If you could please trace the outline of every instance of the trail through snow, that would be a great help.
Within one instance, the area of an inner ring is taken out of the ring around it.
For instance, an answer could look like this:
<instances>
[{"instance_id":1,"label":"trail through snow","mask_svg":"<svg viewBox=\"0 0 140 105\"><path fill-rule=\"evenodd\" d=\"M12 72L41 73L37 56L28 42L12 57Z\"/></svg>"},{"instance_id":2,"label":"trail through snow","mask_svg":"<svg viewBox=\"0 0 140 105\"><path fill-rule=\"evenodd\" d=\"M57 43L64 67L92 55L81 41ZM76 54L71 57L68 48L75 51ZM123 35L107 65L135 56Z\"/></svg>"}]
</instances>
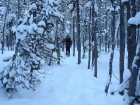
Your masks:
<instances>
[{"instance_id":1,"label":"trail through snow","mask_svg":"<svg viewBox=\"0 0 140 105\"><path fill-rule=\"evenodd\" d=\"M45 78L42 78L42 83L37 87L36 91L28 90L23 90L18 93L15 94L13 99L9 100L4 96L5 94L0 91L2 93L3 93L3 98L1 95L0 97L0 101L2 104L0 105L123 105L123 99L120 95L116 94L112 97L109 93L106 97L105 91L104 93L105 84L107 77L108 71L108 67L105 65L108 65L108 59L109 55L103 56L105 55L101 55L99 59L100 64L99 65L98 78L95 78L93 74L94 74L94 71L90 69L87 69L87 59L82 59L82 62L79 66L77 63L77 57L72 57L74 56L69 57L65 57L65 58L61 64L62 65L55 65L51 66L45 65L42 68L42 70L46 70L45 69L49 70L46 75ZM115 82L117 85L116 81Z\"/></svg>"}]
</instances>

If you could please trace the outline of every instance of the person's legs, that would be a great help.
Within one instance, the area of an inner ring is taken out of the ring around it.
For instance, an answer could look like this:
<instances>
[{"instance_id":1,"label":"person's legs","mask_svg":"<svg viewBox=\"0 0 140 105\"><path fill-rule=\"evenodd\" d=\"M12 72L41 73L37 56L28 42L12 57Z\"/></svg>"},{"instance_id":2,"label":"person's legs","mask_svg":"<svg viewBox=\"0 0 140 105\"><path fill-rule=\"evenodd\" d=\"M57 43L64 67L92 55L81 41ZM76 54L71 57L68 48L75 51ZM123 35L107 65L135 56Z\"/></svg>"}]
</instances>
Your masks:
<instances>
[{"instance_id":1,"label":"person's legs","mask_svg":"<svg viewBox=\"0 0 140 105\"><path fill-rule=\"evenodd\" d=\"M70 46L68 46L68 56L70 56Z\"/></svg>"},{"instance_id":2,"label":"person's legs","mask_svg":"<svg viewBox=\"0 0 140 105\"><path fill-rule=\"evenodd\" d=\"M68 55L68 46L66 46L66 55Z\"/></svg>"}]
</instances>

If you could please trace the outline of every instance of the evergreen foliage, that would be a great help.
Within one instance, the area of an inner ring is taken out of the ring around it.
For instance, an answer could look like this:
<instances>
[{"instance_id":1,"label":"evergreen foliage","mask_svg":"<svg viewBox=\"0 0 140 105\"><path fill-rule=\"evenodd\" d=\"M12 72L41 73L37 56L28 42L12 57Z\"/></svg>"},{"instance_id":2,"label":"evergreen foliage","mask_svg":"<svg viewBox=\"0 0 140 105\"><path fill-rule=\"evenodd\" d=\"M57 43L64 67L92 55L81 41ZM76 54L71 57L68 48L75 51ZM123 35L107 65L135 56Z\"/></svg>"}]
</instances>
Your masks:
<instances>
[{"instance_id":1,"label":"evergreen foliage","mask_svg":"<svg viewBox=\"0 0 140 105\"><path fill-rule=\"evenodd\" d=\"M39 73L38 69L39 70L41 66L41 60L50 58L54 60L56 60L56 59L53 55L53 51L56 49L54 44L49 36L49 32L52 30L53 26L53 19L58 18L63 21L63 16L61 15L57 9L58 4L60 3L58 1L46 0L47 1L41 0L36 1L38 2L32 2L32 3L29 8L28 14L26 15L18 21L18 25L16 29L16 42L15 53L12 58L9 62L8 66L0 73L0 79L2 83L4 90L10 99L13 95L13 93L25 88L27 89L31 89L35 90L35 87L41 82L40 78L38 78ZM51 18L52 16L56 18Z\"/></svg>"}]
</instances>

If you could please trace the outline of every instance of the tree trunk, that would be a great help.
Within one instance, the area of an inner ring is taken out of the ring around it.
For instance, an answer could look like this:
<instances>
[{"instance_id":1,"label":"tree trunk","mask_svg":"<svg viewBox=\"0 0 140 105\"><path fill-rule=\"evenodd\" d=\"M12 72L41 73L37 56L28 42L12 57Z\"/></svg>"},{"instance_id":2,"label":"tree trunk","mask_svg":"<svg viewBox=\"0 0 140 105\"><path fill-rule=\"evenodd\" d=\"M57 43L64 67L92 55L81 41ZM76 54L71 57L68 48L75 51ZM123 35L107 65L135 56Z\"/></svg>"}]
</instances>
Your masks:
<instances>
[{"instance_id":1,"label":"tree trunk","mask_svg":"<svg viewBox=\"0 0 140 105\"><path fill-rule=\"evenodd\" d=\"M87 44L89 44L88 57L88 69L90 69L91 57L91 30L92 32L91 25L91 19L92 11L93 13L91 6L90 8L90 12L89 17L91 18L89 18L88 31L88 35L89 41L88 39L89 43Z\"/></svg>"},{"instance_id":2,"label":"tree trunk","mask_svg":"<svg viewBox=\"0 0 140 105\"><path fill-rule=\"evenodd\" d=\"M124 7L125 6L121 5L121 9L120 22L120 62L119 60L120 66L119 65L120 69L119 67L120 71L120 85L123 81L123 77L124 67L124 63L125 49L125 32L124 27L125 29L124 24Z\"/></svg>"},{"instance_id":3,"label":"tree trunk","mask_svg":"<svg viewBox=\"0 0 140 105\"><path fill-rule=\"evenodd\" d=\"M56 19L56 40L57 52L57 64L60 65L60 51L59 38L58 25L58 21Z\"/></svg>"},{"instance_id":4,"label":"tree trunk","mask_svg":"<svg viewBox=\"0 0 140 105\"><path fill-rule=\"evenodd\" d=\"M97 43L97 35L96 37L97 27L98 27L97 25L97 21L98 20L94 21L94 18L97 17L97 14L95 13L94 6L94 1L92 5L93 5L92 19L92 41L94 41L94 47L93 45L94 49L93 47L93 53L91 54L95 54L93 56L95 57L91 57L95 59L92 60L92 65L94 60L94 75L97 79L97 60L98 56ZM95 26L95 27L94 28L94 26Z\"/></svg>"},{"instance_id":5,"label":"tree trunk","mask_svg":"<svg viewBox=\"0 0 140 105\"><path fill-rule=\"evenodd\" d=\"M18 15L17 17L19 20L21 12L20 7L20 0L18 0Z\"/></svg>"},{"instance_id":6,"label":"tree trunk","mask_svg":"<svg viewBox=\"0 0 140 105\"><path fill-rule=\"evenodd\" d=\"M82 63L81 62L81 44L80 31L80 20L79 7L79 0L76 0L77 8L77 32L78 40L77 38L78 42L77 40L78 46L77 45L78 48L78 64Z\"/></svg>"},{"instance_id":7,"label":"tree trunk","mask_svg":"<svg viewBox=\"0 0 140 105\"><path fill-rule=\"evenodd\" d=\"M87 28L87 23L86 21L84 25L84 29L83 42L83 54L82 58L85 58L86 48L85 43L87 40L87 34L88 26Z\"/></svg>"},{"instance_id":8,"label":"tree trunk","mask_svg":"<svg viewBox=\"0 0 140 105\"><path fill-rule=\"evenodd\" d=\"M73 17L73 56L75 56L75 17Z\"/></svg>"},{"instance_id":9,"label":"tree trunk","mask_svg":"<svg viewBox=\"0 0 140 105\"><path fill-rule=\"evenodd\" d=\"M120 62L119 60L120 65L119 66L120 80L120 84L123 83L123 79L124 67L124 63L125 49L125 32L124 28L125 30L124 21L124 7L121 3L120 5L121 8L120 13L120 60L119 58ZM125 92L120 92L121 95L125 94L123 93Z\"/></svg>"},{"instance_id":10,"label":"tree trunk","mask_svg":"<svg viewBox=\"0 0 140 105\"><path fill-rule=\"evenodd\" d=\"M7 14L8 10L7 12L7 6L5 9L5 13L3 19L3 26L2 37L3 39L1 43L2 45L2 55L4 53L4 49L5 43L4 44L5 40L5 26Z\"/></svg>"},{"instance_id":11,"label":"tree trunk","mask_svg":"<svg viewBox=\"0 0 140 105\"><path fill-rule=\"evenodd\" d=\"M128 47L127 46L128 50L128 69L131 70L132 66L133 59L135 55L136 45L136 29L132 27L128 27L128 43L127 41ZM129 8L129 6L127 7L128 11L128 20L130 17L134 17L136 13L135 2L135 0L131 0L131 4ZM130 13L131 8L132 10L132 16L130 16L131 11Z\"/></svg>"},{"instance_id":12,"label":"tree trunk","mask_svg":"<svg viewBox=\"0 0 140 105\"><path fill-rule=\"evenodd\" d=\"M137 51L139 52L136 52L136 56L134 57L133 62L131 73L131 76L129 82L128 95L130 98L133 97L134 98L137 96L135 95L136 89L136 85L137 81L136 83L137 79L140 65L140 44L137 45ZM130 99L130 101L129 105L134 105L135 101L133 98L131 101Z\"/></svg>"},{"instance_id":13,"label":"tree trunk","mask_svg":"<svg viewBox=\"0 0 140 105\"><path fill-rule=\"evenodd\" d=\"M105 89L105 92L108 93L109 87L111 82L112 74L112 67L114 55L114 50L115 44L114 40L115 36L115 12L113 12L112 16L113 15L112 23L111 21L112 25L111 33L112 35L112 51L110 56L109 67L109 79ZM115 11L115 5L114 7L114 11Z\"/></svg>"},{"instance_id":14,"label":"tree trunk","mask_svg":"<svg viewBox=\"0 0 140 105\"><path fill-rule=\"evenodd\" d=\"M94 75L97 79L97 61L98 55L97 46L97 42L96 33L95 31L94 38ZM95 29L97 26L96 21L95 23ZM96 32L96 29L95 30Z\"/></svg>"}]
</instances>

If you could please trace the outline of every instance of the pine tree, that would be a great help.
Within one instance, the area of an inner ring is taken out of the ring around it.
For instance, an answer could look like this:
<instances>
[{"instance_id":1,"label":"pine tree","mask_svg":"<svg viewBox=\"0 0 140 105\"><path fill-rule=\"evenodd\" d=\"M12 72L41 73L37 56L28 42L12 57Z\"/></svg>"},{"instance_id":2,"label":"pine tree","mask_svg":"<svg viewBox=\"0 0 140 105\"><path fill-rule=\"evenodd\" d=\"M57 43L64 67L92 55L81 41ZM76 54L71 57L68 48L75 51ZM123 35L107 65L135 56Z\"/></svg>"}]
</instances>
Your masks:
<instances>
[{"instance_id":1,"label":"pine tree","mask_svg":"<svg viewBox=\"0 0 140 105\"><path fill-rule=\"evenodd\" d=\"M16 29L16 44L15 53L12 58L9 62L8 66L0 73L0 79L2 83L3 87L3 88L10 99L12 97L13 93L25 88L27 89L31 89L35 90L35 88L41 81L39 77L38 79L38 76L40 72L39 70L41 65L41 60L43 59L47 59L47 57L49 57L54 58L52 54L52 53L55 48L56 47L52 44L48 34L51 30L53 26L53 19L58 18L63 21L63 16L58 12L57 7L59 4L59 2L55 0L54 1L50 0L45 0L47 1L41 0L39 0L35 2L32 2L29 8L28 14L18 21L18 25ZM55 17L56 18L51 18L51 17Z\"/></svg>"}]
</instances>

